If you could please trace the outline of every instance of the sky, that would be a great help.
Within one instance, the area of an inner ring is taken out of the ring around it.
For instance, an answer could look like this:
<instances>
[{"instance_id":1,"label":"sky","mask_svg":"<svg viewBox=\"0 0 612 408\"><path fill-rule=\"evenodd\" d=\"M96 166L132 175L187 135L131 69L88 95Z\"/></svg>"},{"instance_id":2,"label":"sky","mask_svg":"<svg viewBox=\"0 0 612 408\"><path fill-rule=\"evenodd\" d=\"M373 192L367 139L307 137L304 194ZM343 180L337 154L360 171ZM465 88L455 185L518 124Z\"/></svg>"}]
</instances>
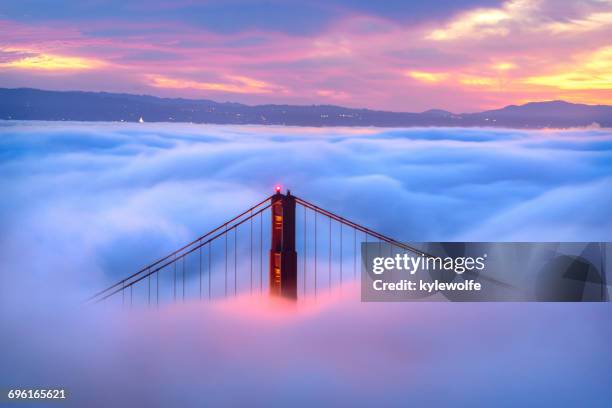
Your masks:
<instances>
[{"instance_id":1,"label":"sky","mask_svg":"<svg viewBox=\"0 0 612 408\"><path fill-rule=\"evenodd\" d=\"M555 1L551 0L467 0L418 2L396 1L377 2L336 0L292 1L151 0L74 1L10 0L0 3L0 87L32 87L45 89L106 91L208 99L249 103L329 104L399 111L421 111L435 107L461 113L533 101L561 99L576 103L611 104L612 91L612 0Z\"/></svg>"},{"instance_id":2,"label":"sky","mask_svg":"<svg viewBox=\"0 0 612 408\"><path fill-rule=\"evenodd\" d=\"M321 294L316 303L305 302L293 309L264 297L238 297L222 301L183 303L152 309L83 308L81 301L96 291L214 227L269 195L277 182L306 200L402 241L612 241L612 135L609 129L535 130L432 128L425 129L317 128L173 124L24 122L0 122L0 333L0 360L11 369L0 370L0 384L24 387L64 386L70 395L67 406L202 406L204 400L210 405L339 405L453 406L459 402L472 406L610 406L609 378L612 374L610 303L360 303L358 285Z\"/></svg>"}]
</instances>

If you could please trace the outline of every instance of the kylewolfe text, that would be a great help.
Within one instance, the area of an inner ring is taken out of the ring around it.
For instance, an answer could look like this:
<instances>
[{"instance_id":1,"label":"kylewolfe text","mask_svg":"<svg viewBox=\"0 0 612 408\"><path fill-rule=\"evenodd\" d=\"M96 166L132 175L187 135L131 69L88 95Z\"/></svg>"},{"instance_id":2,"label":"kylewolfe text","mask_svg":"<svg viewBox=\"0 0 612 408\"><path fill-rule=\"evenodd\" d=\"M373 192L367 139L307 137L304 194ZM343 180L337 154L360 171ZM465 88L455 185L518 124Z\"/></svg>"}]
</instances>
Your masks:
<instances>
[{"instance_id":1,"label":"kylewolfe text","mask_svg":"<svg viewBox=\"0 0 612 408\"><path fill-rule=\"evenodd\" d=\"M410 256L406 254L397 254L393 257L374 257L372 263L372 274L379 275L389 271L406 273L411 277L419 271L451 271L459 275L472 271L479 272L486 268L486 254L480 257L437 257L421 255L417 256ZM466 279L456 282L442 282L436 279L432 281L419 279L417 282L410 279L401 279L397 281L385 281L385 279L374 279L371 287L376 291L415 291L433 293L440 291L481 291L481 284L471 279Z\"/></svg>"}]
</instances>

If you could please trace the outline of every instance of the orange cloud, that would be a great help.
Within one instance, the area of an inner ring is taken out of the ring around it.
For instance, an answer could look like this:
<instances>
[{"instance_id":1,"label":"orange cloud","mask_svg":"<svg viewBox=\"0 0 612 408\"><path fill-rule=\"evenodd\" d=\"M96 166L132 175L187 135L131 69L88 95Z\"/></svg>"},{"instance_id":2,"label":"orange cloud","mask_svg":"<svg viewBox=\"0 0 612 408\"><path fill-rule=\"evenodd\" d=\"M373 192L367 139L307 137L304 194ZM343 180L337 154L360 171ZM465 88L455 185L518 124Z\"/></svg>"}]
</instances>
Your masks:
<instances>
[{"instance_id":1,"label":"orange cloud","mask_svg":"<svg viewBox=\"0 0 612 408\"><path fill-rule=\"evenodd\" d=\"M2 48L0 51L9 53L28 54L27 56L20 56L7 62L0 63L0 68L9 68L29 70L56 71L64 71L87 70L101 67L105 64L100 60L82 57L65 56L43 53L39 53L28 49L14 48Z\"/></svg>"},{"instance_id":2,"label":"orange cloud","mask_svg":"<svg viewBox=\"0 0 612 408\"><path fill-rule=\"evenodd\" d=\"M514 63L508 62L500 62L495 64L494 65L493 63L492 68L498 71L508 71L517 68L517 67Z\"/></svg>"},{"instance_id":3,"label":"orange cloud","mask_svg":"<svg viewBox=\"0 0 612 408\"><path fill-rule=\"evenodd\" d=\"M419 71L410 71L404 74L418 81L428 83L437 83L443 81L448 78L449 75L446 73L431 72Z\"/></svg>"},{"instance_id":4,"label":"orange cloud","mask_svg":"<svg viewBox=\"0 0 612 408\"><path fill-rule=\"evenodd\" d=\"M166 77L167 76L152 75L150 78L150 85L158 88L189 89L214 91L236 93L269 93L282 90L282 88L273 85L266 82L243 76L228 75L225 78L229 80L228 82L205 82Z\"/></svg>"},{"instance_id":5,"label":"orange cloud","mask_svg":"<svg viewBox=\"0 0 612 408\"><path fill-rule=\"evenodd\" d=\"M469 75L464 75L459 78L459 83L465 85L470 86L474 86L492 88L499 85L500 82L499 79L490 77Z\"/></svg>"},{"instance_id":6,"label":"orange cloud","mask_svg":"<svg viewBox=\"0 0 612 408\"><path fill-rule=\"evenodd\" d=\"M579 56L579 62L568 66L559 72L548 74L528 77L523 80L528 84L552 87L563 90L612 90L612 46L608 46L600 49L592 53Z\"/></svg>"}]
</instances>

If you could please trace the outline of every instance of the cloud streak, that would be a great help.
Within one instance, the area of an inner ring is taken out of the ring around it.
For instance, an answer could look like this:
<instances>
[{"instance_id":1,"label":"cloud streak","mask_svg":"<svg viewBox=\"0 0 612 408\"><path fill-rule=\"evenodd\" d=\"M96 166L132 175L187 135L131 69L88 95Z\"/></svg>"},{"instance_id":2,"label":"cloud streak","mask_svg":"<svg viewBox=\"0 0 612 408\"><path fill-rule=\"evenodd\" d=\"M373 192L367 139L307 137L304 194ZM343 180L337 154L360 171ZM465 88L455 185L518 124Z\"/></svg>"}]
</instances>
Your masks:
<instances>
[{"instance_id":1,"label":"cloud streak","mask_svg":"<svg viewBox=\"0 0 612 408\"><path fill-rule=\"evenodd\" d=\"M185 80L156 76L151 76L151 85L159 88L182 89L195 89L213 91L221 91L231 93L248 93L252 94L265 93L270 93L281 89L265 82L242 76L228 76L224 78L230 82L202 82Z\"/></svg>"}]
</instances>

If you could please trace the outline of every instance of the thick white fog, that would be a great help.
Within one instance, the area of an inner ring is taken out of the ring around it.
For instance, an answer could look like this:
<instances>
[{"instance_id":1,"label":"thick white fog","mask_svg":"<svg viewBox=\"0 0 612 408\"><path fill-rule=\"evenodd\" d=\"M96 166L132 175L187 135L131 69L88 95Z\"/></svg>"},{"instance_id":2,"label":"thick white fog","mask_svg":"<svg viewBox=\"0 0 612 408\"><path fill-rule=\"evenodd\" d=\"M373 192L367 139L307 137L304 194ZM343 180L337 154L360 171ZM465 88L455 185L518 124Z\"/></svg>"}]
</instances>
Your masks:
<instances>
[{"instance_id":1,"label":"thick white fog","mask_svg":"<svg viewBox=\"0 0 612 408\"><path fill-rule=\"evenodd\" d=\"M528 404L531 398L557 405L585 402L603 403L612 369L610 304L359 304L357 287L288 312L265 298L241 298L205 305L190 303L160 310L105 311L80 308L81 299L214 227L270 194L277 183L299 196L402 241L611 241L612 237L612 131L603 129L544 131L489 129L327 129L208 125L0 122L0 354L2 362L1 385L64 385L72 392L74 405L99 401L130 406L137 398L143 406L196 405L205 398L221 403L248 403L251 396L269 402L308 405L319 402L368 404L379 400L400 405L451 402L454 398L482 399L490 406Z\"/></svg>"}]
</instances>

